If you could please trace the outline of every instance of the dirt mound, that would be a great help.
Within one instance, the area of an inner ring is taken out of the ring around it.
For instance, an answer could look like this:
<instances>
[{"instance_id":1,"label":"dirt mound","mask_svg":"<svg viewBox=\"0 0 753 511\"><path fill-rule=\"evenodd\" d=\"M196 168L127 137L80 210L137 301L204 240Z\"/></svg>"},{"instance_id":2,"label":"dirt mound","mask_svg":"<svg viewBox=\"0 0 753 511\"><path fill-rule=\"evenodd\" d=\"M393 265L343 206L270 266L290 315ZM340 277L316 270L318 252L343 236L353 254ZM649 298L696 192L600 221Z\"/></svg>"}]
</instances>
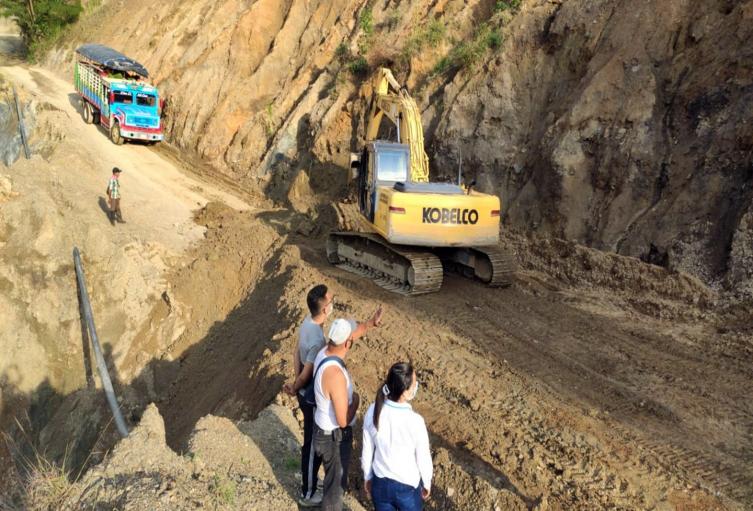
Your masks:
<instances>
[{"instance_id":1,"label":"dirt mound","mask_svg":"<svg viewBox=\"0 0 753 511\"><path fill-rule=\"evenodd\" d=\"M0 335L0 429L6 430L17 415L53 460L62 460L70 443L75 465L81 463L107 423L107 409L101 409L89 356L88 338L83 333L73 268L72 250L75 245L81 250L94 313L108 366L116 366L168 284L162 277L169 267L177 264L187 247L202 238L204 228L193 222L192 210L207 202L205 196L224 196L215 188L179 174L173 165L137 147L116 148L95 129L82 123L66 88L60 87L42 71L13 67L2 67L4 88L14 82L30 119L31 160L19 159L10 167L0 164L0 319L3 329ZM104 190L112 165L116 163L126 169L123 179L125 224L114 227L107 220ZM236 205L243 202L226 195L228 202ZM167 192L172 200L163 200Z\"/></svg>"},{"instance_id":2,"label":"dirt mound","mask_svg":"<svg viewBox=\"0 0 753 511\"><path fill-rule=\"evenodd\" d=\"M296 461L300 451L300 436L297 423L288 409L274 405L266 409L252 422L237 424L223 418L206 416L197 423L188 445L188 450L179 456L166 445L164 422L155 405L150 405L128 438L120 441L105 461L94 467L70 489L61 509L99 509L103 506L127 510L178 510L203 508L276 510L297 508L295 498L298 485L294 477L296 470L291 461ZM362 510L360 505L350 499L345 509Z\"/></svg>"},{"instance_id":3,"label":"dirt mound","mask_svg":"<svg viewBox=\"0 0 753 511\"><path fill-rule=\"evenodd\" d=\"M673 272L658 266L644 263L637 258L602 252L563 239L538 237L530 238L508 232L503 235L503 244L513 247L518 256L518 266L548 280L550 284L560 285L585 292L614 292L614 298L622 298L627 306L649 316L667 319L688 314L697 317L715 308L719 301L719 295L695 277L684 272Z\"/></svg>"}]
</instances>

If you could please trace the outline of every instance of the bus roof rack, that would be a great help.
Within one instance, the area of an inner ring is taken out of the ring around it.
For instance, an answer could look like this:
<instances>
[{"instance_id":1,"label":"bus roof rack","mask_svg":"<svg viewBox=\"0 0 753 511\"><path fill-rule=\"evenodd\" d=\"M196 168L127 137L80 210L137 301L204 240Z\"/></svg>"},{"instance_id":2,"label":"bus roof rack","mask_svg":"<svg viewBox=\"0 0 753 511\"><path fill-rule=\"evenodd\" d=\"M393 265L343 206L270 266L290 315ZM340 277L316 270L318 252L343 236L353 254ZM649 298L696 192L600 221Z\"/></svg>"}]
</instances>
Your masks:
<instances>
[{"instance_id":1,"label":"bus roof rack","mask_svg":"<svg viewBox=\"0 0 753 511\"><path fill-rule=\"evenodd\" d=\"M133 73L141 76L145 78L149 76L147 69L141 64L136 61L109 47L99 44L86 44L77 48L76 52L86 58L105 67L116 71Z\"/></svg>"}]
</instances>

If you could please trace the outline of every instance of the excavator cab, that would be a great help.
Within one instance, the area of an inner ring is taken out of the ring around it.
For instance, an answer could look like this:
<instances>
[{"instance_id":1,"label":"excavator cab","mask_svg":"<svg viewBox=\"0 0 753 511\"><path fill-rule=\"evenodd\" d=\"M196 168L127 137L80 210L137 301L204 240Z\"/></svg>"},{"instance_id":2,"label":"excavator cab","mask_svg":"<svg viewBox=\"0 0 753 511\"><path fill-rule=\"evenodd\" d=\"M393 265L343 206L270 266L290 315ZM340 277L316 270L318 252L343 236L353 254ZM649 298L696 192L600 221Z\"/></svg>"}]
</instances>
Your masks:
<instances>
[{"instance_id":1,"label":"excavator cab","mask_svg":"<svg viewBox=\"0 0 753 511\"><path fill-rule=\"evenodd\" d=\"M392 188L398 182L404 183L409 181L409 163L410 155L408 146L404 144L382 141L375 141L367 145L362 154L358 166L359 170L357 180L359 208L369 221L373 223L378 206L378 191L380 187Z\"/></svg>"}]
</instances>

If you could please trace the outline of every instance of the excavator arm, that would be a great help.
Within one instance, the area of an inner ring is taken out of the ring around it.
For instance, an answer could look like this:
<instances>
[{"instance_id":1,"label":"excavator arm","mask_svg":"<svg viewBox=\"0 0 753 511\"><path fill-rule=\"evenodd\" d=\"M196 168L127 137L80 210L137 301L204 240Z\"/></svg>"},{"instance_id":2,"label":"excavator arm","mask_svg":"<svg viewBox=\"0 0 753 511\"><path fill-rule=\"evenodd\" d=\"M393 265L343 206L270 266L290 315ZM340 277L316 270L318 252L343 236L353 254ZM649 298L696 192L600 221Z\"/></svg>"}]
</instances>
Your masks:
<instances>
[{"instance_id":1,"label":"excavator arm","mask_svg":"<svg viewBox=\"0 0 753 511\"><path fill-rule=\"evenodd\" d=\"M398 142L408 145L410 154L410 178L412 182L429 182L429 172L428 157L425 152L421 114L415 101L408 93L405 88L401 87L390 70L385 68L380 68L374 82L374 94L371 105L369 120L366 133L366 141L373 141L377 138L379 128L384 115L397 127Z\"/></svg>"}]
</instances>

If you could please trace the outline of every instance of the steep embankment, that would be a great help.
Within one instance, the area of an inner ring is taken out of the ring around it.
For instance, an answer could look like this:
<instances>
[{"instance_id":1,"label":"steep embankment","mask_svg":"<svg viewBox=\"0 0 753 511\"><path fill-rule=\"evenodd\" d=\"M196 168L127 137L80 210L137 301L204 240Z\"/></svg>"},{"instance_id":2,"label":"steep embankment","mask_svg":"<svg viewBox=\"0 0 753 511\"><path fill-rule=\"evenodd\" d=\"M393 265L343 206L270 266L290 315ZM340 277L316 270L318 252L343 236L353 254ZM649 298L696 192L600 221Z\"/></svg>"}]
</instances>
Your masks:
<instances>
[{"instance_id":1,"label":"steep embankment","mask_svg":"<svg viewBox=\"0 0 753 511\"><path fill-rule=\"evenodd\" d=\"M126 4L109 2L74 28L47 61L68 75L72 48L81 40L107 42L145 61L168 97L166 124L177 147L198 153L246 188L257 187L292 208L239 213L215 203L191 213L213 196L233 201L176 171L170 162L141 145L112 146L102 133L78 120L70 84L16 66L6 71L41 104L34 112L53 127L44 139L66 134L47 153L13 165L0 236L10 260L0 268L7 314L36 351L44 372L2 367L3 417L10 416L9 398L34 399L39 442L61 458L69 441L77 457L112 446L112 438L95 442L108 413L86 370L70 263L70 244L81 243L103 335L111 348L109 362L129 425L134 426L151 401L165 418L166 441L174 450L190 449L195 423L209 412L237 421L256 416L280 391L305 305L302 297L312 285L325 281L338 296L338 313L365 319L380 300L387 308L384 326L359 342L349 358L359 393L370 399L391 362L410 357L418 366L423 389L415 404L430 428L437 475L430 509L743 508L751 502L751 340L749 310L717 307L718 294L692 277L558 240L507 236L524 266L513 288L498 291L448 275L444 292L410 301L327 265L320 235L327 226L328 201L343 194L348 151L356 146L369 84L360 82L364 65L392 64L422 103L432 159L439 174L454 174L459 147L467 174L505 198L508 222L521 228L560 233L594 245L639 254L654 240L653 259L664 260L660 235L679 240L667 264L691 269L711 282L740 268L738 289L744 291L746 234L745 129L746 46L732 41L746 35L751 2L733 4L669 2L626 6L618 2L523 2L518 13L505 2L195 1L159 4L136 0ZM167 461L145 477L122 456L86 475L82 490L99 477L109 478L112 501L119 501L118 476L130 476L136 491L158 480L157 498L170 497L170 478L207 489L219 487L205 471L194 484L184 477L187 461L167 451L157 427L157 450ZM112 164L126 165L127 224L112 230L100 208L103 180ZM691 102L705 88L723 86L727 100ZM726 76L696 71L707 55L717 56ZM726 31L713 45L708 31L722 22ZM670 28L681 31L671 46L661 37ZM212 429L221 443L239 435ZM700 235L682 223L706 222ZM700 111L695 128L684 112ZM729 234L729 243L718 244L718 231ZM674 74L684 61L689 71Z\"/></svg>"},{"instance_id":2,"label":"steep embankment","mask_svg":"<svg viewBox=\"0 0 753 511\"><path fill-rule=\"evenodd\" d=\"M11 83L17 88L30 135L31 159L23 158L14 104L0 104L0 134L7 134L0 146L5 161L0 164L0 325L0 429L4 429L17 418L35 429L53 459L70 447L74 463L81 461L75 444L91 444L107 419L95 412L92 403L99 402L80 313L71 252L75 245L81 250L98 330L109 364L115 365L128 354L128 347L154 304L169 287L164 273L179 261L190 246L203 238L205 228L194 223L192 210L212 200L222 200L242 210L249 207L242 201L208 184L182 174L174 164L142 146L114 146L96 126L83 124L68 85L42 70L0 66L0 97L8 99ZM125 168L122 179L124 224L110 225L104 191L113 165ZM74 393L78 397L59 410L63 397Z\"/></svg>"},{"instance_id":3,"label":"steep embankment","mask_svg":"<svg viewBox=\"0 0 753 511\"><path fill-rule=\"evenodd\" d=\"M647 259L752 294L751 229L753 110L753 2L712 0L629 3L602 0L495 2L490 0L460 1L257 1L251 2L198 0L160 4L139 0L126 4L110 3L80 24L47 60L68 73L73 49L81 41L98 40L120 48L144 61L169 99L167 124L173 144L195 151L235 177L267 186L272 196L283 200L300 172L322 200L340 193L348 152L357 148L368 86L361 87L366 66L392 65L420 102L435 174L455 175L461 153L466 174L503 198L509 224L523 229L556 234L599 248Z\"/></svg>"}]
</instances>

